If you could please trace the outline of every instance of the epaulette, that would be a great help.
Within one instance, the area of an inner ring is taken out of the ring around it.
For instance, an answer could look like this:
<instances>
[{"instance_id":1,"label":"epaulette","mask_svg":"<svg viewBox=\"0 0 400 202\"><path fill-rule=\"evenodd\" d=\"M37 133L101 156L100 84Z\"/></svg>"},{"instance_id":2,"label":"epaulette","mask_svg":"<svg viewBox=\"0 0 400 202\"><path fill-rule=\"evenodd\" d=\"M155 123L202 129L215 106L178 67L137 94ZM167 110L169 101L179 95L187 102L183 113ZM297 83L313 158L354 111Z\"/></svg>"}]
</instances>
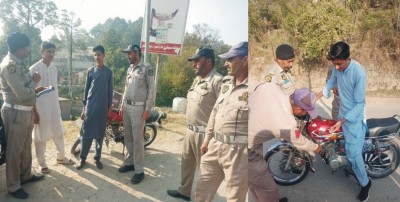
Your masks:
<instances>
[{"instance_id":1,"label":"epaulette","mask_svg":"<svg viewBox=\"0 0 400 202\"><path fill-rule=\"evenodd\" d=\"M233 78L233 76L228 75L222 78L222 83L225 83L231 81Z\"/></svg>"}]
</instances>

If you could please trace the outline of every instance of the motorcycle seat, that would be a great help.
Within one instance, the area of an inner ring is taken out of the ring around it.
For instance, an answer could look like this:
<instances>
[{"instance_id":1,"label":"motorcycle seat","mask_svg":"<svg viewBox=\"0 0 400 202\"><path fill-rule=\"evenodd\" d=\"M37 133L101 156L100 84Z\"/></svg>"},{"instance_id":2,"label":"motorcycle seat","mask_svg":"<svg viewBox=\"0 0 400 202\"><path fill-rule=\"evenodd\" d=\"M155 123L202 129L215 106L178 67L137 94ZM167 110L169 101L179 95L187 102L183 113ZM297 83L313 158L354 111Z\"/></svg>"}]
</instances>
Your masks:
<instances>
[{"instance_id":1,"label":"motorcycle seat","mask_svg":"<svg viewBox=\"0 0 400 202\"><path fill-rule=\"evenodd\" d=\"M149 117L146 121L146 123L151 123L157 121L157 120L159 116L159 112L156 110L151 110Z\"/></svg>"},{"instance_id":2,"label":"motorcycle seat","mask_svg":"<svg viewBox=\"0 0 400 202\"><path fill-rule=\"evenodd\" d=\"M393 117L388 117L390 118L378 118L368 119L367 121L367 125L368 129L366 135L366 137L375 137L387 135L392 134L398 132L400 128L400 124L399 120Z\"/></svg>"}]
</instances>

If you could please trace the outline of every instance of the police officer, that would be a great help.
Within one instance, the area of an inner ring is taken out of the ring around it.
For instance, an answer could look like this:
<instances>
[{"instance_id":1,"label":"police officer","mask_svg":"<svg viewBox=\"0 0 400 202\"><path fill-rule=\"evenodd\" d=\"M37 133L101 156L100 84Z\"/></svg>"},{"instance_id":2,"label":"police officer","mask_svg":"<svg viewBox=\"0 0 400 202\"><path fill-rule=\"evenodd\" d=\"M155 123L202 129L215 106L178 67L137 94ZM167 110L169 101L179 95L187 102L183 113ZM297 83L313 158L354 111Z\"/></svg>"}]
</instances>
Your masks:
<instances>
[{"instance_id":1,"label":"police officer","mask_svg":"<svg viewBox=\"0 0 400 202\"><path fill-rule=\"evenodd\" d=\"M334 94L334 97L332 103L332 108L331 113L332 119L337 120L338 120L339 109L340 105L340 98L338 93L338 89L336 85L332 90ZM330 67L329 67L327 75L326 82L328 81L332 74L333 69L336 67L332 66Z\"/></svg>"},{"instance_id":2,"label":"police officer","mask_svg":"<svg viewBox=\"0 0 400 202\"><path fill-rule=\"evenodd\" d=\"M220 94L212 111L207 126L203 143L201 147L201 151L203 155L201 159L200 172L196 192L196 201L212 201L224 177L227 183L226 189L227 197L227 201L245 201L248 188L247 155L248 114L248 107L247 103L248 99L248 42L242 42L232 47L227 53L218 56L226 60L225 65L228 71L229 77L224 77L221 89Z\"/></svg>"},{"instance_id":3,"label":"police officer","mask_svg":"<svg viewBox=\"0 0 400 202\"><path fill-rule=\"evenodd\" d=\"M287 201L286 198L279 199L279 194L278 187L275 183L270 173L268 166L263 157L263 143L276 137L285 139L292 142L296 147L302 150L314 151L316 153L320 152L321 146L317 145L300 134L297 128L297 123L294 116L303 116L308 112L313 119L319 115L315 103L315 93L311 92L307 88L298 89L289 97L284 93L280 87L272 83L263 83L256 87L255 91L251 95L249 99L249 136L248 148L249 146L248 163L249 189L254 201L259 202L270 202ZM267 99L272 97L275 99Z\"/></svg>"},{"instance_id":4,"label":"police officer","mask_svg":"<svg viewBox=\"0 0 400 202\"><path fill-rule=\"evenodd\" d=\"M3 60L0 65L0 77L1 89L3 93L4 103L1 109L1 113L4 123L5 131L7 139L6 164L6 177L8 192L16 198L25 199L30 195L20 186L23 184L42 180L45 176L37 176L31 174L32 162L31 147L32 143L33 117L32 110L36 101L35 93L39 92L45 88L39 87L35 88L35 82L40 82L40 74L34 73L31 78L28 69L22 60L28 57L30 50L30 40L24 33L16 32L8 36L7 41L9 50L8 54Z\"/></svg>"},{"instance_id":5,"label":"police officer","mask_svg":"<svg viewBox=\"0 0 400 202\"><path fill-rule=\"evenodd\" d=\"M286 44L282 44L276 48L276 58L275 62L268 67L266 71L266 75L264 79L265 82L270 83L270 82L278 84L282 89L286 95L291 95L294 91L296 87L295 84L295 79L291 72L291 68L292 68L295 57L294 51L291 46Z\"/></svg>"},{"instance_id":6,"label":"police officer","mask_svg":"<svg viewBox=\"0 0 400 202\"><path fill-rule=\"evenodd\" d=\"M197 76L194 80L192 85L188 91L187 98L188 99L186 112L188 129L184 138L183 149L181 157L181 183L178 190L167 190L168 195L177 198L181 198L189 202L196 169L199 167L201 154L200 147L203 141L205 129L213 107L217 99L221 85L222 80L222 76L218 73L214 67L215 63L214 52L211 48L204 47L197 49L196 54L187 60L192 61L195 72Z\"/></svg>"},{"instance_id":7,"label":"police officer","mask_svg":"<svg viewBox=\"0 0 400 202\"><path fill-rule=\"evenodd\" d=\"M123 100L120 112L123 113L123 120L125 136L124 142L127 149L127 152L123 166L118 169L122 173L130 171L135 171L135 175L130 179L133 184L139 184L144 178L144 138L143 134L144 130L145 122L148 118L153 105L154 95L154 72L149 64L144 64L141 60L141 50L139 46L131 43L123 52L125 52L130 63L130 66L127 71L127 75Z\"/></svg>"}]
</instances>

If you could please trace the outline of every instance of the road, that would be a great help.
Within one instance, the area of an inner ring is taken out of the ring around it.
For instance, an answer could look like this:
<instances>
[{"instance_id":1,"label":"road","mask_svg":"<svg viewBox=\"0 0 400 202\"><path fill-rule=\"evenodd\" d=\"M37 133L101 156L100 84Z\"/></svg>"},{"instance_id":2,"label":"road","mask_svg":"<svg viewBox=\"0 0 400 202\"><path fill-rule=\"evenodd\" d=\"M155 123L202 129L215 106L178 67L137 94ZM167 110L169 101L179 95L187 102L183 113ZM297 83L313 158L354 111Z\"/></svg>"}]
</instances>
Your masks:
<instances>
[{"instance_id":1,"label":"road","mask_svg":"<svg viewBox=\"0 0 400 202\"><path fill-rule=\"evenodd\" d=\"M280 197L286 196L290 202L348 202L357 201L357 196L360 190L358 183L354 177L346 177L342 169L332 174L330 167L322 162L320 158L318 158L315 164L316 173L309 172L308 176L301 183L291 186L280 186ZM393 174L385 178L379 179L373 179L368 202L389 202L400 201L400 169L397 169ZM381 118L393 116L395 114L400 114L400 98L387 98L367 97L366 113L368 118ZM330 117L331 100L322 99L318 101L319 112L322 117ZM269 147L267 142L264 146L264 150Z\"/></svg>"}]
</instances>

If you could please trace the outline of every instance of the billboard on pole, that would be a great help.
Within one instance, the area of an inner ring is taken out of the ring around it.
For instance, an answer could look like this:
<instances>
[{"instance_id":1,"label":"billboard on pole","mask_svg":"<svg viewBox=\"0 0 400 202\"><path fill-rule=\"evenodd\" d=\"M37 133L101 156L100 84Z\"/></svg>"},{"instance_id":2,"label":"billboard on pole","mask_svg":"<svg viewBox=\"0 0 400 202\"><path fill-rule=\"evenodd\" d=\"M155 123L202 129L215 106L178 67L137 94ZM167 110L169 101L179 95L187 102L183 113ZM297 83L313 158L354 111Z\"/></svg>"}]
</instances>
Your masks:
<instances>
[{"instance_id":1,"label":"billboard on pole","mask_svg":"<svg viewBox=\"0 0 400 202\"><path fill-rule=\"evenodd\" d=\"M180 55L182 49L184 36L189 3L189 0L151 0L150 28L149 29L150 38L149 43L149 52L151 53L173 55ZM143 26L142 33L142 37L141 46L143 50L145 45L145 26ZM143 25L147 25L147 17L145 17ZM145 16L149 16L146 13Z\"/></svg>"}]
</instances>

